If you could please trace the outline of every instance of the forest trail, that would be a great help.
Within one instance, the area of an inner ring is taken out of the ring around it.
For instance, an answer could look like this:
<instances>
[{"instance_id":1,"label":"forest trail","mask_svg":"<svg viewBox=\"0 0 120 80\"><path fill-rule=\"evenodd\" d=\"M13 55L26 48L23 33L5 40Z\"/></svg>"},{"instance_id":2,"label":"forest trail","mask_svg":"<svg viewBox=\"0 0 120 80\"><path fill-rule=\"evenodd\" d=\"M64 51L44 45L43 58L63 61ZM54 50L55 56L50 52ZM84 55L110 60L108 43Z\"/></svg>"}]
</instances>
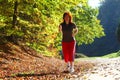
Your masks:
<instances>
[{"instance_id":1,"label":"forest trail","mask_svg":"<svg viewBox=\"0 0 120 80\"><path fill-rule=\"evenodd\" d=\"M39 54L32 49L26 46L18 46L14 44L10 43L6 43L8 44L0 45L0 80L120 80L120 58L111 58L113 59L100 58L87 60L83 60L81 59L77 61L75 61L75 72L72 74L68 73L66 70L66 65L63 60L54 58L52 57L46 57Z\"/></svg>"},{"instance_id":2,"label":"forest trail","mask_svg":"<svg viewBox=\"0 0 120 80\"><path fill-rule=\"evenodd\" d=\"M76 74L76 78L72 78L68 80L120 80L120 57L118 58L113 58L109 59L105 58L98 58L94 60L87 60L95 64L94 68L92 69L90 69L83 74L83 76L79 77L78 78Z\"/></svg>"}]
</instances>

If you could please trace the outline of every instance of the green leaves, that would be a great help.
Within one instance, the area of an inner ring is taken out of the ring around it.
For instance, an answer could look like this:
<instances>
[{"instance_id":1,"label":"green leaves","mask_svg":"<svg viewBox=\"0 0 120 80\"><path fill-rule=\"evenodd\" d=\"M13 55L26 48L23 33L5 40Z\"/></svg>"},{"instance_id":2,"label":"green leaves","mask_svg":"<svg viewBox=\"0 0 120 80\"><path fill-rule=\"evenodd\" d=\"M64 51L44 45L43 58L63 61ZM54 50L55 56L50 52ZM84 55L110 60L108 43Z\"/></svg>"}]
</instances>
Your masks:
<instances>
[{"instance_id":1,"label":"green leaves","mask_svg":"<svg viewBox=\"0 0 120 80\"><path fill-rule=\"evenodd\" d=\"M1 3L3 0L0 0Z\"/></svg>"},{"instance_id":2,"label":"green leaves","mask_svg":"<svg viewBox=\"0 0 120 80\"><path fill-rule=\"evenodd\" d=\"M98 10L90 8L87 3L87 0L74 0L76 1L70 0L29 0L19 0L18 3L19 4L18 7L17 21L16 28L12 28L12 25L8 25L11 24L13 15L13 8L14 2L17 0L0 0L0 4L6 8L0 7L0 30L4 29L3 30L3 31L5 34L5 36L9 36L14 35L19 36L16 38L19 38L28 44L29 42L29 46L33 47L35 49L40 52L44 52L48 54L50 52L48 51L52 52L51 50L57 49L55 51L57 52L60 48L61 36L58 31L58 27L62 20L63 13L66 11L71 11L71 12L73 15L73 21L77 24L79 31L78 35L76 36L77 42L77 43L81 44L85 43L86 44L91 43L93 42L95 38L99 38L103 36L104 36L104 34L102 26L101 27L100 22L97 18ZM7 29L5 25L7 25L8 28ZM1 32L0 32L1 35L3 33Z\"/></svg>"},{"instance_id":3,"label":"green leaves","mask_svg":"<svg viewBox=\"0 0 120 80\"><path fill-rule=\"evenodd\" d=\"M105 36L103 27L100 25L100 22L97 18L98 13L98 9L93 9L87 5L87 1L83 2L81 2L80 6L78 6L75 8L71 9L71 12L73 12L73 17L75 18L73 18L75 23L77 24L79 31L76 37L77 41L79 45L84 44L89 44L93 42L95 38L99 38L103 36Z\"/></svg>"}]
</instances>

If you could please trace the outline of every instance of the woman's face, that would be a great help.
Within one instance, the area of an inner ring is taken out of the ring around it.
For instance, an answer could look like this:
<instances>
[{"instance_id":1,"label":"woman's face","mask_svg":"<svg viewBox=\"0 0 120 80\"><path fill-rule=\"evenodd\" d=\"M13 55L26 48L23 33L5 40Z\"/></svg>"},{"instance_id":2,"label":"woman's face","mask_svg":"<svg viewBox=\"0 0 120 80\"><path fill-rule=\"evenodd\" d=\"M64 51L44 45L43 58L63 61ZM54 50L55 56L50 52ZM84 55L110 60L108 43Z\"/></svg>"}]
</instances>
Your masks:
<instances>
[{"instance_id":1,"label":"woman's face","mask_svg":"<svg viewBox=\"0 0 120 80\"><path fill-rule=\"evenodd\" d=\"M65 15L65 19L64 17L65 22L69 22L69 19L70 21L69 15Z\"/></svg>"}]
</instances>

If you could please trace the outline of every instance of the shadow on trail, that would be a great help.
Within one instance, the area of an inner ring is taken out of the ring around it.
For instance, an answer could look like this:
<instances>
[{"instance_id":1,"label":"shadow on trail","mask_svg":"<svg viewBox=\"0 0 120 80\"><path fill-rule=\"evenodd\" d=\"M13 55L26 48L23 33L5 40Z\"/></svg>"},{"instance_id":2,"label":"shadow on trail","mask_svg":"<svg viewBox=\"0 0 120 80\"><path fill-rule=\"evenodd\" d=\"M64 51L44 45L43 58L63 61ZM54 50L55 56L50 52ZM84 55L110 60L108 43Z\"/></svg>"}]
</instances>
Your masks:
<instances>
[{"instance_id":1,"label":"shadow on trail","mask_svg":"<svg viewBox=\"0 0 120 80\"><path fill-rule=\"evenodd\" d=\"M32 73L34 74L29 73L31 74L19 74L11 76L6 76L6 78L10 78L21 77L30 77L41 76L54 75L56 75L56 73L49 73L37 74Z\"/></svg>"},{"instance_id":2,"label":"shadow on trail","mask_svg":"<svg viewBox=\"0 0 120 80\"><path fill-rule=\"evenodd\" d=\"M41 76L52 75L56 75L56 73L44 73L42 74L17 74L16 77L26 77L37 76Z\"/></svg>"},{"instance_id":3,"label":"shadow on trail","mask_svg":"<svg viewBox=\"0 0 120 80\"><path fill-rule=\"evenodd\" d=\"M63 74L68 74L70 72L66 71L62 71L64 72L57 72L59 73L54 72L48 73L34 74L35 73L31 74L33 73L25 74L18 74L11 76L6 76L6 78L10 78L21 77L39 77L53 75L51 76Z\"/></svg>"}]
</instances>

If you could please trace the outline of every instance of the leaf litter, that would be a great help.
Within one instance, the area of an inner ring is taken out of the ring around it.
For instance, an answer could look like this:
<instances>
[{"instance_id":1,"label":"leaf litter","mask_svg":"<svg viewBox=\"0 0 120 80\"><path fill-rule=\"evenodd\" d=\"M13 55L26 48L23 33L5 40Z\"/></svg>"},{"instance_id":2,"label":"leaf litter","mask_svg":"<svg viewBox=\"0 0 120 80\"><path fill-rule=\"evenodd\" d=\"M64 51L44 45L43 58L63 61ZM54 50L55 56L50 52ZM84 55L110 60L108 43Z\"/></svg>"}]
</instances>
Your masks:
<instances>
[{"instance_id":1,"label":"leaf litter","mask_svg":"<svg viewBox=\"0 0 120 80\"><path fill-rule=\"evenodd\" d=\"M71 74L66 70L66 65L64 61L63 60L51 57L46 57L40 54L39 54L34 50L26 46L19 46L9 42L9 43L2 45L0 45L0 76L0 80L61 80L68 79L76 77L78 77L82 76L85 71L93 67L94 65L91 63L82 61L78 62L75 63L75 73Z\"/></svg>"}]
</instances>

